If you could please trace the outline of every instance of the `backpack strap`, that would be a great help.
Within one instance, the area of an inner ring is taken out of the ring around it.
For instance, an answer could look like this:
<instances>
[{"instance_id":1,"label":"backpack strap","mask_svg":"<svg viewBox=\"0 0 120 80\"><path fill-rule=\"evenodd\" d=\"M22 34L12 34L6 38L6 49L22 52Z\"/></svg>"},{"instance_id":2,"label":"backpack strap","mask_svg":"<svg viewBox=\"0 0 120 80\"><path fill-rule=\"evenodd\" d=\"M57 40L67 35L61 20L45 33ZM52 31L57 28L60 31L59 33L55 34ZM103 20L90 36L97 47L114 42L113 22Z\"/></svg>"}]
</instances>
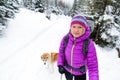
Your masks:
<instances>
[{"instance_id":1,"label":"backpack strap","mask_svg":"<svg viewBox=\"0 0 120 80\"><path fill-rule=\"evenodd\" d=\"M66 48L69 38L69 35L67 34L64 39L64 48Z\"/></svg>"},{"instance_id":2,"label":"backpack strap","mask_svg":"<svg viewBox=\"0 0 120 80\"><path fill-rule=\"evenodd\" d=\"M89 44L89 39L86 39L84 42L83 49L83 53L86 58L87 56Z\"/></svg>"},{"instance_id":3,"label":"backpack strap","mask_svg":"<svg viewBox=\"0 0 120 80\"><path fill-rule=\"evenodd\" d=\"M64 46L62 51L64 59L64 66L65 64L66 66L67 62L65 58L65 50L69 39L69 35L67 34L64 39Z\"/></svg>"},{"instance_id":4,"label":"backpack strap","mask_svg":"<svg viewBox=\"0 0 120 80\"><path fill-rule=\"evenodd\" d=\"M68 64L65 64L65 66L76 71L80 71L81 73L85 72L86 68L86 66L84 65L79 68L75 68Z\"/></svg>"}]
</instances>

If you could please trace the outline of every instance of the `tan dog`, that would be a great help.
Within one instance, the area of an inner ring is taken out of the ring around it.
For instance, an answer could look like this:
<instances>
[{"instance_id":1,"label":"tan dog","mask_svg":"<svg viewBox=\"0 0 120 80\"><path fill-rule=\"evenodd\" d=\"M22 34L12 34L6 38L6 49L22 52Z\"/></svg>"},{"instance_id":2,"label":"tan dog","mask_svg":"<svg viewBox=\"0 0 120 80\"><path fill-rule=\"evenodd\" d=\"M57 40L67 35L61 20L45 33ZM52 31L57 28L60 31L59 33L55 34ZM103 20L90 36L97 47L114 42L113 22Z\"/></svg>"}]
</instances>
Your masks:
<instances>
[{"instance_id":1,"label":"tan dog","mask_svg":"<svg viewBox=\"0 0 120 80\"><path fill-rule=\"evenodd\" d=\"M58 57L58 53L56 52L53 52L49 53L44 53L41 55L41 59L44 63L45 66L47 63L47 62L51 62L49 63L52 64L56 62Z\"/></svg>"},{"instance_id":2,"label":"tan dog","mask_svg":"<svg viewBox=\"0 0 120 80\"><path fill-rule=\"evenodd\" d=\"M50 70L52 73L54 71L53 67L54 69L54 63L57 61L58 57L58 53L57 52L53 52L49 53L45 52L47 53L43 53L40 58L41 58L42 62L43 60L44 65L48 65L47 66Z\"/></svg>"}]
</instances>

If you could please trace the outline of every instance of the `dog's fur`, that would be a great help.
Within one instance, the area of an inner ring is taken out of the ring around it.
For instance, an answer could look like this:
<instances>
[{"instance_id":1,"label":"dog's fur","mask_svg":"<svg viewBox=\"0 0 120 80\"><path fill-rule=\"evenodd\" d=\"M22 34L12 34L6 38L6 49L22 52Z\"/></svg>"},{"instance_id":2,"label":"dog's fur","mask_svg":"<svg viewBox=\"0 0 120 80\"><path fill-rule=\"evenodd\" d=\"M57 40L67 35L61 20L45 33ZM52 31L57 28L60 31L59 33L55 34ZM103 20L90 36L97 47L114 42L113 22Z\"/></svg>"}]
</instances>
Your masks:
<instances>
[{"instance_id":1,"label":"dog's fur","mask_svg":"<svg viewBox=\"0 0 120 80\"><path fill-rule=\"evenodd\" d=\"M58 53L57 52L53 52L49 53L45 52L47 53L43 53L41 56L41 60L45 63L43 64L46 65L48 61L49 62L52 64L56 62L58 57Z\"/></svg>"},{"instance_id":2,"label":"dog's fur","mask_svg":"<svg viewBox=\"0 0 120 80\"><path fill-rule=\"evenodd\" d=\"M51 69L53 72L54 63L57 61L58 57L58 53L56 52L49 52L51 53L47 52L45 53L43 53L40 58L41 58L42 62L43 60L44 65L48 65L48 67L49 69L51 65Z\"/></svg>"}]
</instances>

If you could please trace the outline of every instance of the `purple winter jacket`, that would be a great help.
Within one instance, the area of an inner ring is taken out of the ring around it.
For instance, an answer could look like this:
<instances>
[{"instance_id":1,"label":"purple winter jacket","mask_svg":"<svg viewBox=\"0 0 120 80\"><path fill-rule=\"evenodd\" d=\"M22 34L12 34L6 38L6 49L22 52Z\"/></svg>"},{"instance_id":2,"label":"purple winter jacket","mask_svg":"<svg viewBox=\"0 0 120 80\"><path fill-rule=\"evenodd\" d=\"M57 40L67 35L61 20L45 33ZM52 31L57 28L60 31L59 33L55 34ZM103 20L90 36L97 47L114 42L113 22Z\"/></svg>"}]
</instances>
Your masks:
<instances>
[{"instance_id":1,"label":"purple winter jacket","mask_svg":"<svg viewBox=\"0 0 120 80\"><path fill-rule=\"evenodd\" d=\"M90 80L99 80L99 75L98 66L98 62L96 52L96 50L93 42L90 38L89 43L87 56L86 59L82 51L83 49L84 40L88 38L90 34L90 30L88 26L86 30L86 31L83 35L78 38L76 38L76 42L75 46L74 43L74 38L70 32L68 33L69 37L69 38L65 51L65 56L67 63L75 68L80 68L80 66L86 65L87 69L88 69L89 79ZM70 69L69 68L64 66L64 64L63 53L62 53L64 42L64 40L63 42L65 35L62 40L60 45L58 58L57 65L57 66L61 66L60 65L65 67L64 68L67 70L67 71L75 75L81 75L85 73L86 73L86 71L83 73L82 73L79 71L77 71ZM74 46L73 50L72 51L73 44Z\"/></svg>"}]
</instances>

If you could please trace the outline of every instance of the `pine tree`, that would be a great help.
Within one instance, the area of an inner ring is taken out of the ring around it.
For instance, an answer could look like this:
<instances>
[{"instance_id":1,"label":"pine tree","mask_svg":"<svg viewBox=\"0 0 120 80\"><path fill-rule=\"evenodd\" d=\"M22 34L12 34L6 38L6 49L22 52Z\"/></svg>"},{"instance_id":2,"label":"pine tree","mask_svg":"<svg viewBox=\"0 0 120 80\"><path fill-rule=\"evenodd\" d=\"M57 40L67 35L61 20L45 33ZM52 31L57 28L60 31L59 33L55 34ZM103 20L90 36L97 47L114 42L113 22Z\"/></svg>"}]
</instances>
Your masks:
<instances>
[{"instance_id":1,"label":"pine tree","mask_svg":"<svg viewBox=\"0 0 120 80\"><path fill-rule=\"evenodd\" d=\"M43 4L41 0L37 0L35 3L35 11L43 13L45 10L43 6Z\"/></svg>"},{"instance_id":2,"label":"pine tree","mask_svg":"<svg viewBox=\"0 0 120 80\"><path fill-rule=\"evenodd\" d=\"M5 26L7 26L7 22L9 18L14 18L16 11L17 13L19 9L17 8L20 7L16 5L18 5L17 0L16 1L12 0L0 0L0 35L2 35L4 30L8 27Z\"/></svg>"},{"instance_id":3,"label":"pine tree","mask_svg":"<svg viewBox=\"0 0 120 80\"><path fill-rule=\"evenodd\" d=\"M77 6L78 8L78 4L77 0L74 0L73 6L69 13L69 16L73 17L74 15L79 14L78 10Z\"/></svg>"},{"instance_id":4,"label":"pine tree","mask_svg":"<svg viewBox=\"0 0 120 80\"><path fill-rule=\"evenodd\" d=\"M106 11L106 7L108 7L108 6L113 4L114 3L110 0L105 0L101 1L101 0L100 1L96 0L98 1L94 2L94 9L93 9L95 13L96 11L97 15L98 16L94 15L96 16L94 17L96 22L96 26L94 30L91 35L92 35L92 39L99 45L103 47L115 48L117 43L115 42L118 42L120 40L118 35L113 35L109 32L112 30L116 30L116 32L120 33L120 28L118 23L118 26L114 26L116 25L115 18L114 19L115 15L112 14L107 16L110 16L110 18L106 19L105 20L104 15Z\"/></svg>"}]
</instances>

